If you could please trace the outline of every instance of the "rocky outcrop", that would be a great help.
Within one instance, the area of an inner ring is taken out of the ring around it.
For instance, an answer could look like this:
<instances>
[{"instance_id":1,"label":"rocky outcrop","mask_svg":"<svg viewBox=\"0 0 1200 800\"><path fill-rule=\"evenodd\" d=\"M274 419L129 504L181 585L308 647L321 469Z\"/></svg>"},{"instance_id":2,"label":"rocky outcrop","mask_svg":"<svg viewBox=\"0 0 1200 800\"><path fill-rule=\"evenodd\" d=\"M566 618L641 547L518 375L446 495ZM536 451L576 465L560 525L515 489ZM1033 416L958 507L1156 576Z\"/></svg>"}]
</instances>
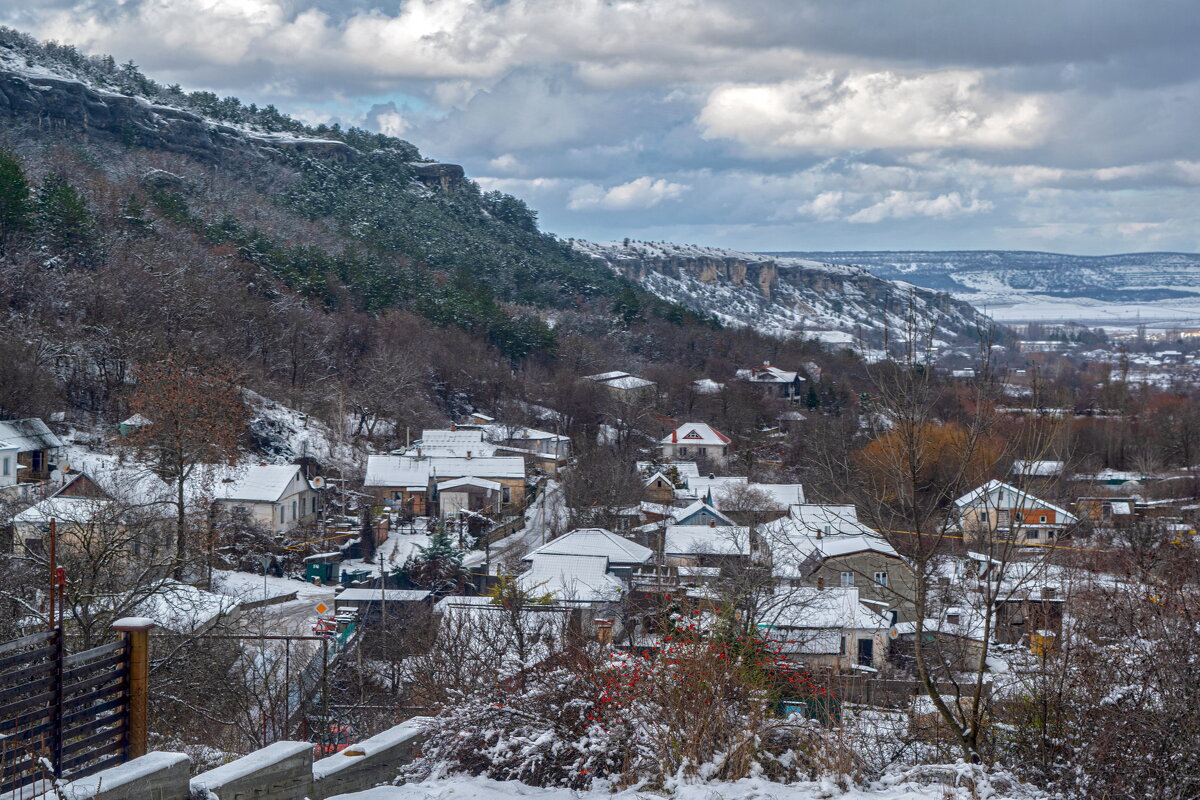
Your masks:
<instances>
[{"instance_id":1,"label":"rocky outcrop","mask_svg":"<svg viewBox=\"0 0 1200 800\"><path fill-rule=\"evenodd\" d=\"M463 186L465 181L465 174L463 169L460 165L444 163L424 163L422 164L413 164L411 168L415 179L430 188L445 192L453 191Z\"/></svg>"},{"instance_id":2,"label":"rocky outcrop","mask_svg":"<svg viewBox=\"0 0 1200 800\"><path fill-rule=\"evenodd\" d=\"M778 265L773 261L754 261L731 257L628 256L613 260L614 265L628 277L640 283L645 283L651 271L678 279L686 274L705 284L726 284L738 288L752 288L768 301L772 299L779 280Z\"/></svg>"},{"instance_id":3,"label":"rocky outcrop","mask_svg":"<svg viewBox=\"0 0 1200 800\"><path fill-rule=\"evenodd\" d=\"M244 154L248 149L267 156L277 153L294 152L327 158L350 159L358 156L358 151L341 141L303 138L282 134L256 133L213 122L189 111L150 103L144 99L97 89L77 80L41 75L32 76L0 69L0 118L32 125L43 131L80 134L86 140L91 137L105 137L127 144L188 155L206 162L220 162L233 153Z\"/></svg>"}]
</instances>

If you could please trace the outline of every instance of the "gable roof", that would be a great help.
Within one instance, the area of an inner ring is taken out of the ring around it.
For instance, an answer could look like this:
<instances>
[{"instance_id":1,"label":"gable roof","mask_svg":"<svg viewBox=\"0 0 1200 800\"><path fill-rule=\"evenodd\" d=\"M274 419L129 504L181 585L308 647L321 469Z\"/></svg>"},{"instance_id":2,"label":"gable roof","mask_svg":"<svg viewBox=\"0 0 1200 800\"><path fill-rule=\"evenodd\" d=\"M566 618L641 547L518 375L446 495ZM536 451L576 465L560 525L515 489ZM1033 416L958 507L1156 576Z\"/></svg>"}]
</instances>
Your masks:
<instances>
[{"instance_id":1,"label":"gable roof","mask_svg":"<svg viewBox=\"0 0 1200 800\"><path fill-rule=\"evenodd\" d=\"M688 526L672 525L667 528L664 537L664 553L672 555L696 555L703 554L726 555L750 555L750 535L749 528L742 526L728 526L713 528L705 526Z\"/></svg>"},{"instance_id":2,"label":"gable roof","mask_svg":"<svg viewBox=\"0 0 1200 800\"><path fill-rule=\"evenodd\" d=\"M498 456L471 458L452 456L442 456L418 457L410 455L368 455L364 486L405 487L416 490L425 490L431 477L448 479L466 477L474 477L490 479L523 479L525 475L525 462L521 456Z\"/></svg>"},{"instance_id":3,"label":"gable roof","mask_svg":"<svg viewBox=\"0 0 1200 800\"><path fill-rule=\"evenodd\" d=\"M736 527L736 523L722 512L702 500L697 500L685 508L673 511L671 515L677 522L677 524L693 528L683 521L704 512L706 512L726 525Z\"/></svg>"},{"instance_id":4,"label":"gable roof","mask_svg":"<svg viewBox=\"0 0 1200 800\"><path fill-rule=\"evenodd\" d=\"M545 555L584 556L605 556L609 562L618 564L635 563L645 563L653 557L653 551L637 543L602 528L583 528L573 530L533 550L525 556L525 561Z\"/></svg>"},{"instance_id":5,"label":"gable roof","mask_svg":"<svg viewBox=\"0 0 1200 800\"><path fill-rule=\"evenodd\" d=\"M526 591L552 593L558 600L582 602L613 601L619 599L624 590L623 581L608 573L608 558L598 555L574 555L543 554L533 556L531 569L519 577L519 585Z\"/></svg>"},{"instance_id":6,"label":"gable roof","mask_svg":"<svg viewBox=\"0 0 1200 800\"><path fill-rule=\"evenodd\" d=\"M60 438L50 430L40 418L27 418L18 420L0 421L0 439L14 446L21 452L60 448L65 445Z\"/></svg>"},{"instance_id":7,"label":"gable roof","mask_svg":"<svg viewBox=\"0 0 1200 800\"><path fill-rule=\"evenodd\" d=\"M833 628L838 629L876 629L884 627L883 617L860 603L859 590L855 587L829 587L822 590L811 586L780 591L775 597L776 603L767 602L768 609L759 620L759 625L811 629Z\"/></svg>"},{"instance_id":8,"label":"gable roof","mask_svg":"<svg viewBox=\"0 0 1200 800\"><path fill-rule=\"evenodd\" d=\"M673 489L677 488L672 481L668 478L659 470L644 480L644 486L648 486L661 478L662 481Z\"/></svg>"},{"instance_id":9,"label":"gable roof","mask_svg":"<svg viewBox=\"0 0 1200 800\"><path fill-rule=\"evenodd\" d=\"M692 422L681 425L661 440L661 444L679 444L703 446L724 446L731 443L731 439L706 423L698 422Z\"/></svg>"},{"instance_id":10,"label":"gable roof","mask_svg":"<svg viewBox=\"0 0 1200 800\"><path fill-rule=\"evenodd\" d=\"M241 500L251 502L276 502L282 498L300 473L301 465L255 465L243 468L230 468L224 471L214 486L214 500ZM307 489L309 484L301 479L302 488Z\"/></svg>"},{"instance_id":11,"label":"gable roof","mask_svg":"<svg viewBox=\"0 0 1200 800\"><path fill-rule=\"evenodd\" d=\"M469 486L498 492L503 487L500 483L481 478L473 477L464 477L459 479L450 480L437 484L438 491L446 491L461 487L465 487Z\"/></svg>"},{"instance_id":12,"label":"gable roof","mask_svg":"<svg viewBox=\"0 0 1200 800\"><path fill-rule=\"evenodd\" d=\"M805 379L798 372L783 370L768 364L764 364L746 369L737 369L735 376L738 380L743 380L762 383L792 383L798 379L802 381Z\"/></svg>"},{"instance_id":13,"label":"gable roof","mask_svg":"<svg viewBox=\"0 0 1200 800\"><path fill-rule=\"evenodd\" d=\"M630 373L622 371L610 371L587 376L584 376L584 379L598 382L605 382L621 378L632 377Z\"/></svg>"},{"instance_id":14,"label":"gable roof","mask_svg":"<svg viewBox=\"0 0 1200 800\"><path fill-rule=\"evenodd\" d=\"M789 518L793 522L796 532L814 537L818 532L823 536L850 535L863 534L874 535L873 531L858 520L856 508L852 505L806 504L796 504L790 510Z\"/></svg>"},{"instance_id":15,"label":"gable roof","mask_svg":"<svg viewBox=\"0 0 1200 800\"><path fill-rule=\"evenodd\" d=\"M1053 511L1071 521L1077 521L1077 517L1067 510L1036 497L1006 483L993 479L972 491L955 500L955 507L962 508L988 504L988 500L994 493L1003 492L1002 497L1007 496L1011 498L1010 504L1001 506L997 503L993 507L1019 510L1045 508Z\"/></svg>"}]
</instances>

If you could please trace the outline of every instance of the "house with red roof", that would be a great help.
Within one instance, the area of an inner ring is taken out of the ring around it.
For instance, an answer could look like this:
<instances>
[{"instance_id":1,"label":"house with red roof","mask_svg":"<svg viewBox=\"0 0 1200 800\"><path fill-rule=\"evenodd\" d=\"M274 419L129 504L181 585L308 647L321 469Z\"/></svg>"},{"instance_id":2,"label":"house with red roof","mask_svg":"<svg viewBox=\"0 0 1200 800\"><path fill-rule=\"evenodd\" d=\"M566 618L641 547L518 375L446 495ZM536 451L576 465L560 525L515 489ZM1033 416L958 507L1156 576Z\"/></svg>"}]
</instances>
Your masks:
<instances>
[{"instance_id":1,"label":"house with red roof","mask_svg":"<svg viewBox=\"0 0 1200 800\"><path fill-rule=\"evenodd\" d=\"M660 441L661 456L664 461L705 459L712 463L724 465L728 457L732 439L705 423L685 423L674 430Z\"/></svg>"}]
</instances>

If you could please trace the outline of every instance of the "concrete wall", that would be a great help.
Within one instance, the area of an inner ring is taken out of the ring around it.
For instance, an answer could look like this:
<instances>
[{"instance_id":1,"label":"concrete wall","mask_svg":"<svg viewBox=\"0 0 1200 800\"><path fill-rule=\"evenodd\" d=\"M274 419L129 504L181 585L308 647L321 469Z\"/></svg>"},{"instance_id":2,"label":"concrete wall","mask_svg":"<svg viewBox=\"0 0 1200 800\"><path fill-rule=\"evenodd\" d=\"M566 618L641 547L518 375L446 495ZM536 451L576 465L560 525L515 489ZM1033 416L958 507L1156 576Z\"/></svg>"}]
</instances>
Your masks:
<instances>
[{"instance_id":1,"label":"concrete wall","mask_svg":"<svg viewBox=\"0 0 1200 800\"><path fill-rule=\"evenodd\" d=\"M318 761L313 766L313 782L310 796L311 800L322 800L341 794L363 790L382 784L389 784L395 780L401 768L416 757L425 738L419 718L397 726L362 742L348 747L341 752Z\"/></svg>"},{"instance_id":2,"label":"concrete wall","mask_svg":"<svg viewBox=\"0 0 1200 800\"><path fill-rule=\"evenodd\" d=\"M62 793L63 797L72 800L189 800L191 793L189 785L191 761L184 753L154 752L119 765L71 782Z\"/></svg>"},{"instance_id":3,"label":"concrete wall","mask_svg":"<svg viewBox=\"0 0 1200 800\"><path fill-rule=\"evenodd\" d=\"M182 753L155 752L71 783L64 796L73 800L189 800L193 797L215 797L219 800L318 800L394 782L403 766L415 759L424 740L423 718L415 718L350 747L337 754L313 763L313 744L306 742L279 742L190 779L191 761Z\"/></svg>"},{"instance_id":4,"label":"concrete wall","mask_svg":"<svg viewBox=\"0 0 1200 800\"><path fill-rule=\"evenodd\" d=\"M302 800L310 795L313 783L313 744L308 742L285 742L276 743L229 763L200 774L191 780L192 793L202 796L207 791L222 800Z\"/></svg>"}]
</instances>

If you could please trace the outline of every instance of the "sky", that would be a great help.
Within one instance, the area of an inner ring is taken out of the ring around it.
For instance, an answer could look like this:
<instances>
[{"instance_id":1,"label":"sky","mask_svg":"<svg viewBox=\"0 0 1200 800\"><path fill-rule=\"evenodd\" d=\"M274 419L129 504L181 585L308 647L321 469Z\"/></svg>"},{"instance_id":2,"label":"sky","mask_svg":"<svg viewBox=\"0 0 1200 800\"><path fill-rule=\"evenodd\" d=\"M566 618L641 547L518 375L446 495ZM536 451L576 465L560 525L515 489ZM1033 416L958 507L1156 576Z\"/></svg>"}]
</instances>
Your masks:
<instances>
[{"instance_id":1,"label":"sky","mask_svg":"<svg viewBox=\"0 0 1200 800\"><path fill-rule=\"evenodd\" d=\"M565 237L674 241L753 250L1030 249L1088 254L1200 248L1200 13L1195 0L1007 0L1003 3L944 0L104 0L0 0L0 23L135 63L156 80L274 105L307 122L338 121L406 138L430 158L461 164L483 187L515 193L538 211L544 228Z\"/></svg>"}]
</instances>

